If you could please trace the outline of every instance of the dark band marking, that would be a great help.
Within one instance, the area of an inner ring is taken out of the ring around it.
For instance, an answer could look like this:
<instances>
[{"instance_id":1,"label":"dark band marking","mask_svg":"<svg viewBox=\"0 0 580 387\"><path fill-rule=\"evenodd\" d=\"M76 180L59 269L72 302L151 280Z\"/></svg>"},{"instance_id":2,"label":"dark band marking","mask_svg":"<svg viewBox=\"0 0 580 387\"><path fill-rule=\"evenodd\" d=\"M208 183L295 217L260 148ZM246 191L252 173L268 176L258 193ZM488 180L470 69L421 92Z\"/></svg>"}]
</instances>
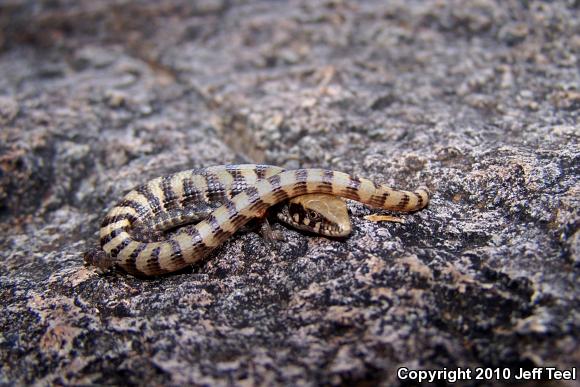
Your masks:
<instances>
[{"instance_id":1,"label":"dark band marking","mask_svg":"<svg viewBox=\"0 0 580 387\"><path fill-rule=\"evenodd\" d=\"M265 212L270 206L270 204L266 203L261 200L259 200L259 201L250 206L249 209L254 212L255 212L256 217L259 217L264 216Z\"/></svg>"},{"instance_id":2,"label":"dark band marking","mask_svg":"<svg viewBox=\"0 0 580 387\"><path fill-rule=\"evenodd\" d=\"M273 192L273 197L276 203L282 202L283 201L289 198L289 197L288 193L284 190L280 190L274 193Z\"/></svg>"},{"instance_id":3,"label":"dark band marking","mask_svg":"<svg viewBox=\"0 0 580 387\"><path fill-rule=\"evenodd\" d=\"M401 199L397 206L397 208L401 209L405 209L410 200L410 196L409 195L405 193Z\"/></svg>"},{"instance_id":4,"label":"dark band marking","mask_svg":"<svg viewBox=\"0 0 580 387\"><path fill-rule=\"evenodd\" d=\"M387 199L390 195L389 191L385 191L382 195L372 195L370 201L370 205L376 207L384 207L384 205Z\"/></svg>"},{"instance_id":5,"label":"dark band marking","mask_svg":"<svg viewBox=\"0 0 580 387\"><path fill-rule=\"evenodd\" d=\"M322 193L332 193L333 189L334 172L331 170L325 170L323 173L321 182L317 187L321 192Z\"/></svg>"},{"instance_id":6,"label":"dark band marking","mask_svg":"<svg viewBox=\"0 0 580 387\"><path fill-rule=\"evenodd\" d=\"M102 247L104 246L117 236L124 231L124 228L121 227L113 230L107 235L103 236L100 240L101 245Z\"/></svg>"},{"instance_id":7,"label":"dark band marking","mask_svg":"<svg viewBox=\"0 0 580 387\"><path fill-rule=\"evenodd\" d=\"M193 206L195 203L204 202L205 197L201 191L197 188L193 181L193 179L188 177L188 178L183 179L183 188L184 196L181 203L183 207Z\"/></svg>"},{"instance_id":8,"label":"dark band marking","mask_svg":"<svg viewBox=\"0 0 580 387\"><path fill-rule=\"evenodd\" d=\"M110 250L109 255L113 257L117 257L122 250L128 245L131 243L131 239L129 238L125 238L127 239L122 240L119 244L112 249Z\"/></svg>"},{"instance_id":9,"label":"dark band marking","mask_svg":"<svg viewBox=\"0 0 580 387\"><path fill-rule=\"evenodd\" d=\"M166 272L160 267L159 257L161 249L161 246L157 246L152 250L148 260L146 262L146 266L147 270L153 272L157 273L161 273Z\"/></svg>"},{"instance_id":10,"label":"dark band marking","mask_svg":"<svg viewBox=\"0 0 580 387\"><path fill-rule=\"evenodd\" d=\"M148 265L154 262L155 263L158 265L159 255L161 250L161 246L156 246L158 247L153 248L151 252L147 261Z\"/></svg>"},{"instance_id":11,"label":"dark band marking","mask_svg":"<svg viewBox=\"0 0 580 387\"><path fill-rule=\"evenodd\" d=\"M334 171L330 170L324 170L322 178L322 182L325 184L332 184L334 179Z\"/></svg>"},{"instance_id":12,"label":"dark band marking","mask_svg":"<svg viewBox=\"0 0 580 387\"><path fill-rule=\"evenodd\" d=\"M230 222L236 229L247 222L247 217L239 213L235 205L236 204L231 201L226 201L225 205L228 213L228 218Z\"/></svg>"},{"instance_id":13,"label":"dark band marking","mask_svg":"<svg viewBox=\"0 0 580 387\"><path fill-rule=\"evenodd\" d=\"M248 200L250 203L250 211L254 211L258 213L255 215L262 215L261 213L267 208L271 206L262 200L259 193L257 188L252 186L247 188L245 192L248 194Z\"/></svg>"},{"instance_id":14,"label":"dark band marking","mask_svg":"<svg viewBox=\"0 0 580 387\"><path fill-rule=\"evenodd\" d=\"M206 219L212 229L212 233L214 237L215 238L219 240L227 239L228 236L229 238L230 233L223 230L218 221L216 217L212 214Z\"/></svg>"},{"instance_id":15,"label":"dark band marking","mask_svg":"<svg viewBox=\"0 0 580 387\"><path fill-rule=\"evenodd\" d=\"M317 190L321 191L319 192L322 193L332 193L333 189L331 184L322 183L317 186Z\"/></svg>"},{"instance_id":16,"label":"dark band marking","mask_svg":"<svg viewBox=\"0 0 580 387\"><path fill-rule=\"evenodd\" d=\"M304 169L299 169L294 172L296 182L292 191L292 196L299 196L308 193L307 185L308 171Z\"/></svg>"},{"instance_id":17,"label":"dark band marking","mask_svg":"<svg viewBox=\"0 0 580 387\"><path fill-rule=\"evenodd\" d=\"M281 184L281 179L280 175L275 175L268 178L268 182L269 182L271 186L273 191L275 192L282 189Z\"/></svg>"},{"instance_id":18,"label":"dark band marking","mask_svg":"<svg viewBox=\"0 0 580 387\"><path fill-rule=\"evenodd\" d=\"M187 228L186 232L192 239L192 246L193 244L195 250L196 250L200 253L198 254L203 254L211 250L205 243L199 232L199 230L195 227L189 227L191 228Z\"/></svg>"},{"instance_id":19,"label":"dark band marking","mask_svg":"<svg viewBox=\"0 0 580 387\"><path fill-rule=\"evenodd\" d=\"M423 200L423 196L416 192L414 192L415 197L416 195L417 201L417 206L418 208L422 206Z\"/></svg>"},{"instance_id":20,"label":"dark band marking","mask_svg":"<svg viewBox=\"0 0 580 387\"><path fill-rule=\"evenodd\" d=\"M360 189L361 183L360 179L358 177L354 176L349 179L349 184L348 188L350 189L357 190L357 191Z\"/></svg>"},{"instance_id":21,"label":"dark band marking","mask_svg":"<svg viewBox=\"0 0 580 387\"><path fill-rule=\"evenodd\" d=\"M241 176L241 172L240 168L236 165L226 165L225 171L226 170L234 179L235 181L236 177Z\"/></svg>"},{"instance_id":22,"label":"dark band marking","mask_svg":"<svg viewBox=\"0 0 580 387\"><path fill-rule=\"evenodd\" d=\"M239 214L232 218L230 218L230 223L235 227L233 228L238 229L249 221L249 218L241 214Z\"/></svg>"},{"instance_id":23,"label":"dark band marking","mask_svg":"<svg viewBox=\"0 0 580 387\"><path fill-rule=\"evenodd\" d=\"M355 201L360 201L360 196L358 192L360 187L361 183L360 179L357 177L351 177L349 180L349 184L343 191L346 196L350 199L357 200Z\"/></svg>"},{"instance_id":24,"label":"dark band marking","mask_svg":"<svg viewBox=\"0 0 580 387\"><path fill-rule=\"evenodd\" d=\"M180 246L178 242L174 239L169 239L168 242L171 246L172 249L171 258L170 257L171 262L177 266L181 266L181 265L185 266L186 263L183 257L182 251Z\"/></svg>"},{"instance_id":25,"label":"dark band marking","mask_svg":"<svg viewBox=\"0 0 580 387\"><path fill-rule=\"evenodd\" d=\"M204 175L206 181L207 187L207 202L218 202L222 203L227 199L226 190L224 184L220 180L218 176L213 173L209 172Z\"/></svg>"},{"instance_id":26,"label":"dark band marking","mask_svg":"<svg viewBox=\"0 0 580 387\"><path fill-rule=\"evenodd\" d=\"M177 196L173 190L171 183L173 175L168 175L161 178L161 183L160 185L163 192L164 199L163 202L163 207L168 211L176 208L180 206L179 205Z\"/></svg>"},{"instance_id":27,"label":"dark band marking","mask_svg":"<svg viewBox=\"0 0 580 387\"><path fill-rule=\"evenodd\" d=\"M123 214L110 217L112 216L106 216L103 220L101 224L101 228L120 221L126 219L130 223L128 224L133 225L138 221L137 217L131 214Z\"/></svg>"},{"instance_id":28,"label":"dark band marking","mask_svg":"<svg viewBox=\"0 0 580 387\"><path fill-rule=\"evenodd\" d=\"M271 176L268 180L272 189L274 199L276 202L280 202L288 198L289 197L288 193L284 190L282 189L281 184L281 179L279 175L273 175L275 176Z\"/></svg>"},{"instance_id":29,"label":"dark band marking","mask_svg":"<svg viewBox=\"0 0 580 387\"><path fill-rule=\"evenodd\" d=\"M145 197L148 202L151 212L155 215L162 211L161 203L158 197L154 195L150 189L149 184L145 184L137 188L136 191L144 197Z\"/></svg>"},{"instance_id":30,"label":"dark band marking","mask_svg":"<svg viewBox=\"0 0 580 387\"><path fill-rule=\"evenodd\" d=\"M136 266L136 260L140 253L146 249L147 245L147 243L139 243L139 244L136 248L130 255L127 260L121 263L121 266L125 268L129 271L132 272L140 273Z\"/></svg>"},{"instance_id":31,"label":"dark band marking","mask_svg":"<svg viewBox=\"0 0 580 387\"><path fill-rule=\"evenodd\" d=\"M150 210L150 209L144 206L140 203L136 201L127 199L123 199L116 207L128 207L134 209L140 217L143 217L149 214Z\"/></svg>"},{"instance_id":32,"label":"dark band marking","mask_svg":"<svg viewBox=\"0 0 580 387\"><path fill-rule=\"evenodd\" d=\"M263 179L265 175L268 168L268 166L264 165L256 165L255 170L256 175L258 179Z\"/></svg>"},{"instance_id":33,"label":"dark band marking","mask_svg":"<svg viewBox=\"0 0 580 387\"><path fill-rule=\"evenodd\" d=\"M306 182L308 178L308 171L305 169L297 169L299 170L295 170L294 174L297 182Z\"/></svg>"},{"instance_id":34,"label":"dark band marking","mask_svg":"<svg viewBox=\"0 0 580 387\"><path fill-rule=\"evenodd\" d=\"M239 213L235 205L232 201L226 201L225 205L228 212L228 217L229 221L233 226L236 230L244 224L247 223L248 219L247 217Z\"/></svg>"},{"instance_id":35,"label":"dark band marking","mask_svg":"<svg viewBox=\"0 0 580 387\"><path fill-rule=\"evenodd\" d=\"M238 215L238 211L235 205L235 203L229 200L227 200L224 204L227 210L229 219L231 220L232 219L236 216Z\"/></svg>"},{"instance_id":36,"label":"dark band marking","mask_svg":"<svg viewBox=\"0 0 580 387\"><path fill-rule=\"evenodd\" d=\"M239 168L236 166L227 166L226 171L232 176L233 182L227 195L230 199L234 196L246 189L248 185L247 184L246 179Z\"/></svg>"},{"instance_id":37,"label":"dark band marking","mask_svg":"<svg viewBox=\"0 0 580 387\"><path fill-rule=\"evenodd\" d=\"M307 183L305 182L299 182L301 183L296 183L294 187L292 192L292 196L294 197L306 194L308 193Z\"/></svg>"},{"instance_id":38,"label":"dark band marking","mask_svg":"<svg viewBox=\"0 0 580 387\"><path fill-rule=\"evenodd\" d=\"M248 197L250 204L253 204L260 200L261 200L260 197L259 192L256 187L252 186L246 189L246 191L245 191Z\"/></svg>"},{"instance_id":39,"label":"dark band marking","mask_svg":"<svg viewBox=\"0 0 580 387\"><path fill-rule=\"evenodd\" d=\"M258 213L255 215L264 215L261 213L271 205L266 203L262 200L256 187L252 186L247 188L245 192L247 193L250 205L249 210Z\"/></svg>"}]
</instances>

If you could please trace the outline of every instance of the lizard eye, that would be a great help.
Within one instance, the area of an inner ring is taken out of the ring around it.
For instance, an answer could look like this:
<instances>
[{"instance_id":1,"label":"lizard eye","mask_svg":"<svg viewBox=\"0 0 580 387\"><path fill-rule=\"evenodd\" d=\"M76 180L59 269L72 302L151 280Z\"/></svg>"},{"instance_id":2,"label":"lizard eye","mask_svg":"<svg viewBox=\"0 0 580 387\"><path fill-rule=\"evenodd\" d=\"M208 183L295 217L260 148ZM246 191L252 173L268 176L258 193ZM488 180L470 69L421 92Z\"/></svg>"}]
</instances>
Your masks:
<instances>
[{"instance_id":1,"label":"lizard eye","mask_svg":"<svg viewBox=\"0 0 580 387\"><path fill-rule=\"evenodd\" d=\"M316 212L312 210L310 210L309 209L308 214L311 219L317 219L319 218L319 214Z\"/></svg>"}]
</instances>

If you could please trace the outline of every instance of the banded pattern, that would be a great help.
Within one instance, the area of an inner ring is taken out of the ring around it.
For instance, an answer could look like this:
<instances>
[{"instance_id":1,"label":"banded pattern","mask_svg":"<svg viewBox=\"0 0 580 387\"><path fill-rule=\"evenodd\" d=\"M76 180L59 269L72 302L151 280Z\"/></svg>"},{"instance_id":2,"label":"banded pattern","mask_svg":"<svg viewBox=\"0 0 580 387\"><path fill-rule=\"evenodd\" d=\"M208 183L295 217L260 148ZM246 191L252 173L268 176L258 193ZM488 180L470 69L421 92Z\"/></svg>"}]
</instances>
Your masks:
<instances>
[{"instance_id":1,"label":"banded pattern","mask_svg":"<svg viewBox=\"0 0 580 387\"><path fill-rule=\"evenodd\" d=\"M406 212L418 210L426 206L429 200L429 191L425 188L420 188L414 192L400 191L340 172L320 169L302 169L287 171L274 166L248 164L220 166L182 172L154 179L128 193L118 205L111 209L103 221L100 230L100 243L104 254L85 259L90 263L102 267L116 265L135 275L148 276L173 272L200 260L253 218L262 217L268 208L285 200L307 194L326 194L355 200L373 207ZM199 223L181 230L165 240L149 242L140 241L133 235L136 228L150 227L164 230L192 222L197 215L187 212L192 202L202 202L207 204L207 213ZM217 208L211 206L216 202L224 204ZM153 224L148 219L157 219Z\"/></svg>"}]
</instances>

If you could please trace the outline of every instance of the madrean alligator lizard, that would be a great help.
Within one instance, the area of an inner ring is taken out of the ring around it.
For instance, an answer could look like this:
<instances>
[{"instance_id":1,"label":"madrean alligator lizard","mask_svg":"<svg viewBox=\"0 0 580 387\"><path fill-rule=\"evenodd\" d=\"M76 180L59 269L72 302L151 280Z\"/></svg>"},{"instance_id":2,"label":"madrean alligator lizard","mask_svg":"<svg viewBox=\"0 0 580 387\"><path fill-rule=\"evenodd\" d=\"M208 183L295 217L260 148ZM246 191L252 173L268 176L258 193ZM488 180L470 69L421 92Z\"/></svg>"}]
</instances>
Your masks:
<instances>
[{"instance_id":1,"label":"madrean alligator lizard","mask_svg":"<svg viewBox=\"0 0 580 387\"><path fill-rule=\"evenodd\" d=\"M338 197L355 200L373 207L404 212L419 210L429 203L429 191L424 187L412 192L397 190L340 172L321 169L308 169L286 170L274 166L249 164L245 165L226 165L185 171L157 178L130 191L104 218L100 231L101 249L85 254L85 261L103 269L116 265L135 275L152 276L176 271L200 260L252 219L263 217L269 208L281 202L291 203L278 213L280 219L297 227L325 235L338 236L349 235L350 225L344 204ZM136 236L149 228L159 232L194 222L203 219L194 226L183 227L163 240L139 238ZM314 204L311 208L304 208L309 203Z\"/></svg>"}]
</instances>

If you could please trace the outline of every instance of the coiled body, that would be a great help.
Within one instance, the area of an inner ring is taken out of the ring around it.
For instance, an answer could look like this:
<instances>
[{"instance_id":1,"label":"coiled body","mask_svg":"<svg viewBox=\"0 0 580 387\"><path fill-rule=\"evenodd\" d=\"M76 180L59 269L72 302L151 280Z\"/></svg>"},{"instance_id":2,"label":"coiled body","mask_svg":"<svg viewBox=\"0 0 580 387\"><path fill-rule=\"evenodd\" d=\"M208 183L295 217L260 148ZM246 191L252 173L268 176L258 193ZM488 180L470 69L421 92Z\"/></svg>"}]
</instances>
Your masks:
<instances>
[{"instance_id":1,"label":"coiled body","mask_svg":"<svg viewBox=\"0 0 580 387\"><path fill-rule=\"evenodd\" d=\"M104 218L100 231L100 243L104 254L85 258L89 263L102 267L116 265L135 275L148 276L172 272L199 261L252 219L262 217L271 206L295 197L316 193L342 197L358 201L373 207L406 212L418 210L426 206L429 200L429 192L422 188L412 192L395 190L387 186L373 183L369 180L350 176L344 173L321 169L302 169L285 171L278 167L262 165L229 165L181 172L155 179L129 192ZM188 206L197 201L223 203L219 208L210 209L205 219L193 226L189 226L161 241L139 241L132 234L136 227L147 225L150 219L156 219L155 227L166 229L188 223L191 219L187 214Z\"/></svg>"}]
</instances>

